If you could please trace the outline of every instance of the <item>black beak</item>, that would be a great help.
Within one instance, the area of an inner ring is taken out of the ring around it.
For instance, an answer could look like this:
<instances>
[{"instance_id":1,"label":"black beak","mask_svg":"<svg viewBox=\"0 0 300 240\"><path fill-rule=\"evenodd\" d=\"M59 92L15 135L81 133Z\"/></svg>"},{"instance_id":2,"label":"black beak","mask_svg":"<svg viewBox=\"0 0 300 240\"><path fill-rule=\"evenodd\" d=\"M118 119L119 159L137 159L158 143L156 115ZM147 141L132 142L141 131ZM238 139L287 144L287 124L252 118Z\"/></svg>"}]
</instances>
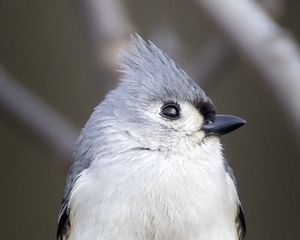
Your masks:
<instances>
[{"instance_id":1,"label":"black beak","mask_svg":"<svg viewBox=\"0 0 300 240\"><path fill-rule=\"evenodd\" d=\"M244 125L247 122L243 119L235 116L229 115L224 115L216 114L213 121L208 123L204 124L201 129L204 131L207 136L210 135L214 135L221 136L228 133L233 131Z\"/></svg>"}]
</instances>

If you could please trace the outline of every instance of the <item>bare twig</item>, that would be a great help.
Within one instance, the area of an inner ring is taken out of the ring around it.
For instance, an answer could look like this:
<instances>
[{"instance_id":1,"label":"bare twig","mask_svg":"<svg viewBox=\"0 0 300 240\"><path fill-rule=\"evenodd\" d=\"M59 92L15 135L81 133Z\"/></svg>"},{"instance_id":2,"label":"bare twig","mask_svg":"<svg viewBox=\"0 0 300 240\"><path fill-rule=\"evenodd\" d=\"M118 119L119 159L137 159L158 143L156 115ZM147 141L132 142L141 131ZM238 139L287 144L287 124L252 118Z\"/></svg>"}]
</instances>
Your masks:
<instances>
[{"instance_id":1,"label":"bare twig","mask_svg":"<svg viewBox=\"0 0 300 240\"><path fill-rule=\"evenodd\" d=\"M198 0L199 4L231 40L234 46L262 73L270 87L275 91L285 107L293 118L294 122L297 127L299 133L300 127L299 123L300 115L300 103L299 99L300 89L300 59L299 50L294 40L273 21L255 2L247 0Z\"/></svg>"},{"instance_id":2,"label":"bare twig","mask_svg":"<svg viewBox=\"0 0 300 240\"><path fill-rule=\"evenodd\" d=\"M3 117L11 120L24 130L28 131L30 136L38 140L38 142L43 144L43 146L49 149L62 157L62 159L70 159L73 148L78 131L77 129L56 112L52 108L15 81L0 67L0 109L4 111Z\"/></svg>"}]
</instances>

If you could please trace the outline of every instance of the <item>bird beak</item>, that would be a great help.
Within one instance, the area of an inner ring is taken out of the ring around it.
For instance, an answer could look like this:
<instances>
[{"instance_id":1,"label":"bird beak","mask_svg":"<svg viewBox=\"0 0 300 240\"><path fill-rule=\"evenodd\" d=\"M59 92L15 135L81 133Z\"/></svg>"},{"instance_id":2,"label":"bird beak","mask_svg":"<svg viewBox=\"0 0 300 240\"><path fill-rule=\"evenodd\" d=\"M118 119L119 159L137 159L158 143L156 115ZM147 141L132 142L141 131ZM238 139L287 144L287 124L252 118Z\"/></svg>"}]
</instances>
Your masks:
<instances>
[{"instance_id":1,"label":"bird beak","mask_svg":"<svg viewBox=\"0 0 300 240\"><path fill-rule=\"evenodd\" d=\"M216 114L214 120L214 121L204 124L201 129L205 132L206 136L213 135L221 136L228 133L233 131L244 125L247 122L243 119L235 116L230 115L226 115Z\"/></svg>"}]
</instances>

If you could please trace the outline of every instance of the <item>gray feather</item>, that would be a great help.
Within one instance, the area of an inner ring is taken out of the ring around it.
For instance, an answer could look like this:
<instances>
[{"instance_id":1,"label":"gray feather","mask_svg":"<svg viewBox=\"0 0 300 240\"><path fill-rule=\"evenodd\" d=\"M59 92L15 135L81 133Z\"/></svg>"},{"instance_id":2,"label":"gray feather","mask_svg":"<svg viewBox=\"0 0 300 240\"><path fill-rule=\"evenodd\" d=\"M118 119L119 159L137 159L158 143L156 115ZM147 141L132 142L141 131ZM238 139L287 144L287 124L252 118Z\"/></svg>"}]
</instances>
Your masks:
<instances>
[{"instance_id":1,"label":"gray feather","mask_svg":"<svg viewBox=\"0 0 300 240\"><path fill-rule=\"evenodd\" d=\"M178 98L178 100L191 101L210 101L203 91L195 81L161 50L148 40L147 44L138 34L132 36L131 45L131 51L121 51L119 55L119 60L121 69L120 71L124 74L122 78L121 84L126 90L135 95L140 99L146 98L152 100L158 101L159 100L165 100L166 97L173 98ZM199 99L195 99L196 96Z\"/></svg>"}]
</instances>

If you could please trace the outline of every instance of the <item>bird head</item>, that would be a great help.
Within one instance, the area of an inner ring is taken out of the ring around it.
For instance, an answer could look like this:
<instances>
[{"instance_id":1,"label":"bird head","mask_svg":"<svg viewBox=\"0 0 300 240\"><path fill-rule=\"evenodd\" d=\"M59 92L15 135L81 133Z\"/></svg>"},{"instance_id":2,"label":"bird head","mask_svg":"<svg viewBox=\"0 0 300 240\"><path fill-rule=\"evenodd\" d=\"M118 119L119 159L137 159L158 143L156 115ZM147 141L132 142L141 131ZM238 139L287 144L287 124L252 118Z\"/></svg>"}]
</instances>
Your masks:
<instances>
[{"instance_id":1,"label":"bird head","mask_svg":"<svg viewBox=\"0 0 300 240\"><path fill-rule=\"evenodd\" d=\"M171 59L151 42L146 42L138 35L132 36L130 50L120 52L119 59L122 74L119 86L108 94L105 100L97 107L95 112L92 116L93 125L99 125L110 133L104 135L116 138L115 142L120 146L124 146L130 142L134 146L142 149L161 150L165 149L167 150L180 148L181 144L190 145L202 145L208 142L218 142L221 135L231 132L241 126L246 122L242 119L234 116L216 114L215 108L211 100L194 80L186 73Z\"/></svg>"}]
</instances>

